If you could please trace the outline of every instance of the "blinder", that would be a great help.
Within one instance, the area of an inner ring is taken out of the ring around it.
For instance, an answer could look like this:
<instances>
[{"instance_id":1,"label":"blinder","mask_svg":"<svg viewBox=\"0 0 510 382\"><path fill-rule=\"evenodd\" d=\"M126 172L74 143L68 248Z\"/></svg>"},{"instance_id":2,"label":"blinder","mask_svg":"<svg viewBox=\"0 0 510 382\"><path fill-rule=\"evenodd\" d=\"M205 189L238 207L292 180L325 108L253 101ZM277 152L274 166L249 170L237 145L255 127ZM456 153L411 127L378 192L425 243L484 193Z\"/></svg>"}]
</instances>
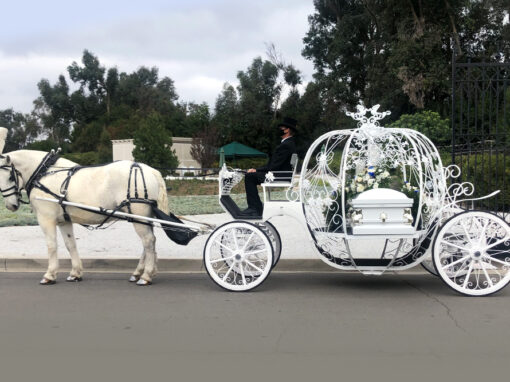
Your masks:
<instances>
[{"instance_id":1,"label":"blinder","mask_svg":"<svg viewBox=\"0 0 510 382\"><path fill-rule=\"evenodd\" d=\"M21 175L19 171L15 167L12 163L10 165L6 165L0 166L0 170L10 171L9 181L13 182L12 186L4 189L0 189L0 192L4 198L6 198L13 195L17 195L18 202L25 203L21 198L22 198L21 192L22 188L20 186L19 182L19 178Z\"/></svg>"}]
</instances>

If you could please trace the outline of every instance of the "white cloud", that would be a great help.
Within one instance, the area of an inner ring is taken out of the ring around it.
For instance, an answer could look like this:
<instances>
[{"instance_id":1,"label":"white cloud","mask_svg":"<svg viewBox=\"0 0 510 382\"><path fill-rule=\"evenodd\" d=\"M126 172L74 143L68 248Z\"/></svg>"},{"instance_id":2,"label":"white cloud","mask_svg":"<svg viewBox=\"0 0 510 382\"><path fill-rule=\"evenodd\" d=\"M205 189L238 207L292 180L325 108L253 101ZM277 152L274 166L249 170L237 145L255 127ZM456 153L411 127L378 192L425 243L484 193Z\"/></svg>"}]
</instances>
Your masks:
<instances>
[{"instance_id":1,"label":"white cloud","mask_svg":"<svg viewBox=\"0 0 510 382\"><path fill-rule=\"evenodd\" d=\"M2 23L0 26L0 109L11 107L26 112L31 110L32 102L38 95L36 84L42 78L47 78L53 83L72 61L80 61L83 49L88 49L98 56L104 66L116 65L121 71L130 72L141 66L157 66L161 77L168 76L175 81L177 92L182 101L207 102L213 106L224 82L236 83L237 70L245 70L255 56L265 56L265 43L273 42L287 61L292 63L303 72L306 81L311 80L312 64L301 57L302 40L308 28L307 16L313 12L313 3L308 0L294 0L243 2L233 0L215 1L194 0L185 6L175 1L170 1L166 7L162 1L146 0L143 13L127 10L118 18L114 12L102 15L100 20L92 17L87 22L82 18L74 25L67 20L60 31L54 24L51 29L39 24L32 31L27 27L19 38L2 38ZM154 11L149 7L154 2ZM68 19L76 16L69 14Z\"/></svg>"}]
</instances>

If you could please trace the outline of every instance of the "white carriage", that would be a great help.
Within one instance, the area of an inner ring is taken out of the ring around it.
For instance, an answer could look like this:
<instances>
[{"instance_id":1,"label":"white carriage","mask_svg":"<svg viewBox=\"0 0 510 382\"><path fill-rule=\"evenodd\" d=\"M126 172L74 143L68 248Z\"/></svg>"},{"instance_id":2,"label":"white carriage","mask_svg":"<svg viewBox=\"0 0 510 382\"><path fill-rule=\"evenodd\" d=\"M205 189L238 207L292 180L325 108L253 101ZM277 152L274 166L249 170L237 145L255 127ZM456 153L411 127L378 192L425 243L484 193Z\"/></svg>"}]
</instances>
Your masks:
<instances>
[{"instance_id":1,"label":"white carriage","mask_svg":"<svg viewBox=\"0 0 510 382\"><path fill-rule=\"evenodd\" d=\"M356 113L347 113L359 122L356 129L331 131L318 138L310 147L304 159L300 175L296 176L297 156L292 157L293 173L284 178L269 173L263 186L264 202L263 216L246 219L230 197L231 188L242 180L243 172L222 167L219 178L220 204L235 219L219 227L211 234L204 249L204 261L207 272L216 284L228 290L245 291L255 288L265 280L279 259L281 251L281 241L277 229L268 221L275 216L293 216L307 228L322 260L336 268L344 270L356 270L366 274L380 275L387 271L405 270L420 264L455 290L466 295L487 295L502 289L510 280L510 227L502 217L492 213L466 209L472 202L483 198L473 199L474 186L470 183L455 183L461 172L455 164L444 168L438 150L426 136L414 130L399 128L383 128L379 123L389 112L379 112L377 105L368 110L359 105ZM271 192L279 188L286 189L284 200L274 199Z\"/></svg>"}]
</instances>

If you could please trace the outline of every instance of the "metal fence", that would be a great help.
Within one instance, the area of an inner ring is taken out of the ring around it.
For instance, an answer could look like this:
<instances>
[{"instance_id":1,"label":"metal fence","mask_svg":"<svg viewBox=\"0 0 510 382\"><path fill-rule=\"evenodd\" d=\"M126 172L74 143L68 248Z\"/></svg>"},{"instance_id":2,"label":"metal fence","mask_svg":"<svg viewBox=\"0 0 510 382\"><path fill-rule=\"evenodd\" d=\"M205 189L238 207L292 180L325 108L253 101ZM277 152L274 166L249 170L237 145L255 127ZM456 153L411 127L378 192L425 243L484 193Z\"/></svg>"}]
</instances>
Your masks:
<instances>
[{"instance_id":1,"label":"metal fence","mask_svg":"<svg viewBox=\"0 0 510 382\"><path fill-rule=\"evenodd\" d=\"M495 197L485 201L478 202L475 207L503 213L508 220L510 216L510 63L498 62L457 62L454 54L452 65L452 108L451 112L452 130L452 145L451 156L452 162L460 167L462 171L461 180L471 182L475 185L475 196L482 196L498 189L502 191Z\"/></svg>"}]
</instances>

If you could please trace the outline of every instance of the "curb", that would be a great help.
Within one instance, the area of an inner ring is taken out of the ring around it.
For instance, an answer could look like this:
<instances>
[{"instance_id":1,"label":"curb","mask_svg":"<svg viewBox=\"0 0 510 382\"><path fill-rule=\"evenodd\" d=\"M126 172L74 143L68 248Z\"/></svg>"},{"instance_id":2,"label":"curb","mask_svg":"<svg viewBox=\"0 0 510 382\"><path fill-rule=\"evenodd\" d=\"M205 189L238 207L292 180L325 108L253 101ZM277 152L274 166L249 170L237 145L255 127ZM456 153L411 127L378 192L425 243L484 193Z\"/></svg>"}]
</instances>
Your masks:
<instances>
[{"instance_id":1,"label":"curb","mask_svg":"<svg viewBox=\"0 0 510 382\"><path fill-rule=\"evenodd\" d=\"M319 259L281 259L272 272L318 272L322 273L326 272L330 273L337 272L354 272L339 270L328 265ZM135 269L138 263L138 259L82 259L83 266L85 272L109 272L130 273ZM44 272L47 268L48 260L43 258L0 258L0 272ZM158 259L158 273L205 273L202 259ZM71 267L71 259L59 259L59 271L70 271ZM428 274L425 270L420 267L417 267L398 273ZM392 274L397 272L389 271Z\"/></svg>"}]
</instances>

